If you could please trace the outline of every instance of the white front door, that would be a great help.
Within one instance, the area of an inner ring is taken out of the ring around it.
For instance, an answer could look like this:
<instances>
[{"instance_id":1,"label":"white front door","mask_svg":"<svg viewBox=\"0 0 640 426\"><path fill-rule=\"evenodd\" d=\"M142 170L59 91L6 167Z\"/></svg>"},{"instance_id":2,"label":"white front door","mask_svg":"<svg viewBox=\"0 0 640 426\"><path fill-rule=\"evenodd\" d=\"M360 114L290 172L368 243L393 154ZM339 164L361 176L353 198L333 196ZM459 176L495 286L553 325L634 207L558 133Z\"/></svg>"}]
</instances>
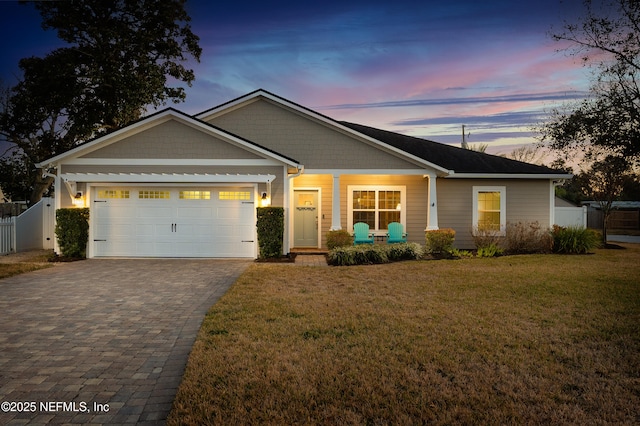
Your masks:
<instances>
[{"instance_id":1,"label":"white front door","mask_svg":"<svg viewBox=\"0 0 640 426\"><path fill-rule=\"evenodd\" d=\"M93 252L95 256L165 257L255 257L256 248L254 195L253 188L210 188L194 187L174 188L114 187L110 188L95 188L92 199Z\"/></svg>"}]
</instances>

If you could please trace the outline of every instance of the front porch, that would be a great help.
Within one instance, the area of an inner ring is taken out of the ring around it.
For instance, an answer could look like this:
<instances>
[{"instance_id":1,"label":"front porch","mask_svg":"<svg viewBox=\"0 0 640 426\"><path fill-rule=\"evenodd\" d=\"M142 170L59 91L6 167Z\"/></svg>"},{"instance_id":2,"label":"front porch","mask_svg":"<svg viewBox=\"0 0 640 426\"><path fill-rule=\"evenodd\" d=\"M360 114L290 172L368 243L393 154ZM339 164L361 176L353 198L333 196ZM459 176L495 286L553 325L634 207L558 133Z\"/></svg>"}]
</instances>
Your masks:
<instances>
[{"instance_id":1,"label":"front porch","mask_svg":"<svg viewBox=\"0 0 640 426\"><path fill-rule=\"evenodd\" d=\"M404 170L389 174L367 174L344 171L340 173L317 173L307 172L293 178L290 186L289 203L288 238L291 251L321 250L326 248L326 233L331 230L344 230L353 234L353 224L357 222L367 222L378 243L386 243L387 223L400 221L408 235L408 241L424 243L424 230L438 229L436 182L436 174L430 174L411 172Z\"/></svg>"}]
</instances>

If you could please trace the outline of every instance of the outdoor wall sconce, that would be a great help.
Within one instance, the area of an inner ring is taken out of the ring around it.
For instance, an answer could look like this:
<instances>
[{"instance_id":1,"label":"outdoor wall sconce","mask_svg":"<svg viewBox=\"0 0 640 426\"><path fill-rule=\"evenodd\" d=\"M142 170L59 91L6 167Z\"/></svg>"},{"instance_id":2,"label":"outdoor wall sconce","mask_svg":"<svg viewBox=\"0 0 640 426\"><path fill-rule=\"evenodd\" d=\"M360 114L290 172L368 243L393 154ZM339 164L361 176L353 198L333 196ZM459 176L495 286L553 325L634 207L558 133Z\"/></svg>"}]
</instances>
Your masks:
<instances>
[{"instance_id":1,"label":"outdoor wall sconce","mask_svg":"<svg viewBox=\"0 0 640 426\"><path fill-rule=\"evenodd\" d=\"M266 207L270 206L271 202L271 200L267 193L268 192L262 192L261 199L260 203L262 207Z\"/></svg>"},{"instance_id":2,"label":"outdoor wall sconce","mask_svg":"<svg viewBox=\"0 0 640 426\"><path fill-rule=\"evenodd\" d=\"M82 191L77 191L75 195L72 200L72 204L77 207L84 207L84 196Z\"/></svg>"}]
</instances>

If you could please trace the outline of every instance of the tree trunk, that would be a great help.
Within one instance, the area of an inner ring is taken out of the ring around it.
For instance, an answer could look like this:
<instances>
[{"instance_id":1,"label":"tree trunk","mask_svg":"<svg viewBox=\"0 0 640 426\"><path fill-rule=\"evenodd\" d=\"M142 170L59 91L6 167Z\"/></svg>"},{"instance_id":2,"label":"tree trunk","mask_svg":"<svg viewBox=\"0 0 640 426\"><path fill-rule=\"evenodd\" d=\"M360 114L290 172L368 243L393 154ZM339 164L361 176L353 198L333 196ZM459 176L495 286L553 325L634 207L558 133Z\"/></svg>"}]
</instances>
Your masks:
<instances>
[{"instance_id":1,"label":"tree trunk","mask_svg":"<svg viewBox=\"0 0 640 426\"><path fill-rule=\"evenodd\" d=\"M602 235L602 239L603 247L606 247L607 243L607 236L608 224L611 212L608 210L603 210L603 218Z\"/></svg>"},{"instance_id":2,"label":"tree trunk","mask_svg":"<svg viewBox=\"0 0 640 426\"><path fill-rule=\"evenodd\" d=\"M38 171L34 184L34 188L31 194L29 201L29 207L35 204L42 199L43 195L50 188L54 181L54 178L50 176L43 177L41 171Z\"/></svg>"}]
</instances>

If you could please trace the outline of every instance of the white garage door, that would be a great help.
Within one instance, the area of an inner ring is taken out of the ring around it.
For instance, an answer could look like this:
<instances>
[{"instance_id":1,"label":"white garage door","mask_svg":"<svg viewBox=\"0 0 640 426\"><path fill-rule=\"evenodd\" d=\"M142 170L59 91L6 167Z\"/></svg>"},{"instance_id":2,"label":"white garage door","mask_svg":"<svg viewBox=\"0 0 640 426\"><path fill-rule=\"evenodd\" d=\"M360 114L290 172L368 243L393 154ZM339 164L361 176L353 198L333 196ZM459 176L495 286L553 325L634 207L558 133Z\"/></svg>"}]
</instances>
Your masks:
<instances>
[{"instance_id":1,"label":"white garage door","mask_svg":"<svg viewBox=\"0 0 640 426\"><path fill-rule=\"evenodd\" d=\"M94 256L169 257L255 257L255 214L253 188L153 188L125 187L101 188L94 188L92 200L93 244Z\"/></svg>"}]
</instances>

